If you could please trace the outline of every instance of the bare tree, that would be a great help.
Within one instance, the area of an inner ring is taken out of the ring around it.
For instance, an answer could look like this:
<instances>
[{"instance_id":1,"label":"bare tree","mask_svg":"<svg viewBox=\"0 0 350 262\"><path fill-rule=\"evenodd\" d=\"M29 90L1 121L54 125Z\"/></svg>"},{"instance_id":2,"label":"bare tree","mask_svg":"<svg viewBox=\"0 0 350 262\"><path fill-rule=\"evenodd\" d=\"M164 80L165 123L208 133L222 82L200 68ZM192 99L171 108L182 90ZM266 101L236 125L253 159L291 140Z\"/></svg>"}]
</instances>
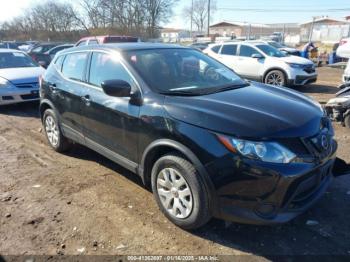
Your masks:
<instances>
[{"instance_id":1,"label":"bare tree","mask_svg":"<svg viewBox=\"0 0 350 262\"><path fill-rule=\"evenodd\" d=\"M23 15L16 18L9 22L3 24L0 29L2 36L6 33L9 37L17 34L24 38L49 39L69 39L79 37L80 33L87 34L109 33L128 34L155 38L160 25L168 20L172 13L172 8L178 0L81 0L80 5L82 7L78 13L69 2L60 2L53 0L45 0L47 1L34 6ZM78 35L73 32L79 32Z\"/></svg>"},{"instance_id":2,"label":"bare tree","mask_svg":"<svg viewBox=\"0 0 350 262\"><path fill-rule=\"evenodd\" d=\"M193 5L193 14L192 11L192 6L188 6L184 7L183 11L183 15L187 20L191 20L191 15L194 24L197 29L198 32L204 32L206 28L206 23L208 19L208 0L194 0ZM217 11L216 5L216 1L212 0L211 3L211 14L212 14Z\"/></svg>"}]
</instances>

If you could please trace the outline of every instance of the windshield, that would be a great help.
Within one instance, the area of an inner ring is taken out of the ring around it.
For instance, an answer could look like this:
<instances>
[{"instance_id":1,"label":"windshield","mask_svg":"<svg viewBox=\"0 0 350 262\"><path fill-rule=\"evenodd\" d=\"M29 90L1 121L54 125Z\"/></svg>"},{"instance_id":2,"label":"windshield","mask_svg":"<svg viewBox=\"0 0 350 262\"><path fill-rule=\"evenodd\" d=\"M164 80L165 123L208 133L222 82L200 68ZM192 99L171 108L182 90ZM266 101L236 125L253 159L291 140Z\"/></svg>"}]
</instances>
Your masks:
<instances>
[{"instance_id":1,"label":"windshield","mask_svg":"<svg viewBox=\"0 0 350 262\"><path fill-rule=\"evenodd\" d=\"M39 65L28 56L26 54L19 52L6 52L4 53L0 53L0 69L9 68L32 67L38 67Z\"/></svg>"},{"instance_id":2,"label":"windshield","mask_svg":"<svg viewBox=\"0 0 350 262\"><path fill-rule=\"evenodd\" d=\"M283 48L283 47L280 43L272 41L267 43L275 48L280 49L278 48Z\"/></svg>"},{"instance_id":3,"label":"windshield","mask_svg":"<svg viewBox=\"0 0 350 262\"><path fill-rule=\"evenodd\" d=\"M215 92L229 88L242 87L247 83L229 69L215 60L196 50L190 49L170 48L172 49L157 49L129 51L124 54L125 58L134 68L152 89L159 93L168 94L186 94L190 95L201 94L205 94Z\"/></svg>"},{"instance_id":4,"label":"windshield","mask_svg":"<svg viewBox=\"0 0 350 262\"><path fill-rule=\"evenodd\" d=\"M270 45L260 44L262 45L256 45L256 47L262 51L264 53L269 56L274 57L286 57L286 55L284 53L279 50L275 48Z\"/></svg>"}]
</instances>

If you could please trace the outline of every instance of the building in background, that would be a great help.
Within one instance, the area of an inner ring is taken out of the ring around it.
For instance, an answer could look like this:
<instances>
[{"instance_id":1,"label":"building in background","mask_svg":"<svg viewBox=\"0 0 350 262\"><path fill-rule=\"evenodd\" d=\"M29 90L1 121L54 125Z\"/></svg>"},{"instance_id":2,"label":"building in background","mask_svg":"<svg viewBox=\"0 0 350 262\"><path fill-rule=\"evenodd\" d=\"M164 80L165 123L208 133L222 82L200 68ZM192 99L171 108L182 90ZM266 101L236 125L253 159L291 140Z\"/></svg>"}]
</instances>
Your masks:
<instances>
[{"instance_id":1,"label":"building in background","mask_svg":"<svg viewBox=\"0 0 350 262\"><path fill-rule=\"evenodd\" d=\"M210 26L210 34L213 35L222 37L249 38L257 39L262 38L268 37L277 32L287 34L299 34L300 29L298 23L289 23L281 24L283 23L269 24L263 24L255 23L239 22L227 21L225 20Z\"/></svg>"},{"instance_id":2,"label":"building in background","mask_svg":"<svg viewBox=\"0 0 350 262\"><path fill-rule=\"evenodd\" d=\"M180 42L180 38L181 39L189 38L191 35L189 30L182 29L168 28L161 28L160 31L161 38L163 42Z\"/></svg>"},{"instance_id":3,"label":"building in background","mask_svg":"<svg viewBox=\"0 0 350 262\"><path fill-rule=\"evenodd\" d=\"M331 43L335 43L339 42L342 38L350 36L350 20L342 20L330 18L326 16L327 17L319 17L301 24L300 25L300 34L301 42L308 42L311 36L311 41L316 42Z\"/></svg>"}]
</instances>

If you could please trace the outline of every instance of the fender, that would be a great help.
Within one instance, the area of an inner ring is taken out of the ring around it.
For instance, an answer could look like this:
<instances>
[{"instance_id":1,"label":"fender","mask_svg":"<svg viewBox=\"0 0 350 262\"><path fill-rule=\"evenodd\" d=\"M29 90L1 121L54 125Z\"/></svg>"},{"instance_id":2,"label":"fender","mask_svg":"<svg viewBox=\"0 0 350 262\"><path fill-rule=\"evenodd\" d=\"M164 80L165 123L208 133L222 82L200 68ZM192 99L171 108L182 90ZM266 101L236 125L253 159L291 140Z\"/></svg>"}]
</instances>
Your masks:
<instances>
[{"instance_id":1,"label":"fender","mask_svg":"<svg viewBox=\"0 0 350 262\"><path fill-rule=\"evenodd\" d=\"M57 113L57 112L56 108L52 102L50 100L46 99L41 99L40 101L39 110L40 116L42 120L43 115L42 114L42 109L45 104L47 105ZM59 116L57 114L55 115Z\"/></svg>"},{"instance_id":2,"label":"fender","mask_svg":"<svg viewBox=\"0 0 350 262\"><path fill-rule=\"evenodd\" d=\"M188 158L193 164L200 175L200 178L205 186L207 190L210 202L210 210L215 213L217 212L217 197L215 188L210 178L210 177L205 168L198 158L189 148L182 144L176 141L168 139L160 139L153 142L149 145L147 147L144 151L142 157L138 172L142 179L145 184L146 178L144 172L146 156L154 149L160 146L165 146L170 147L180 152Z\"/></svg>"}]
</instances>

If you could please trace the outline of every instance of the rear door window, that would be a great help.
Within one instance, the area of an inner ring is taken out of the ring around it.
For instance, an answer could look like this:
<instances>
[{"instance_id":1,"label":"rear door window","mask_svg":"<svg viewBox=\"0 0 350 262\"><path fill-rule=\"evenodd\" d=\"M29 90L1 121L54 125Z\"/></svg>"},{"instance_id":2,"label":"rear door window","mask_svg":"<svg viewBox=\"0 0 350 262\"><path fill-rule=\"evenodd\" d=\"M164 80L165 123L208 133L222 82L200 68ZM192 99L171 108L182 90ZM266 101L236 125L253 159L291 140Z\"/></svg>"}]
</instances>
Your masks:
<instances>
[{"instance_id":1,"label":"rear door window","mask_svg":"<svg viewBox=\"0 0 350 262\"><path fill-rule=\"evenodd\" d=\"M86 63L87 61L88 53L84 52L79 52L81 53L74 53L66 55L66 57L63 62L62 70L62 74L66 77L70 79L81 81L85 80L84 79L84 75Z\"/></svg>"},{"instance_id":2,"label":"rear door window","mask_svg":"<svg viewBox=\"0 0 350 262\"><path fill-rule=\"evenodd\" d=\"M223 45L222 49L221 50L221 54L226 55L234 55L235 57L237 50L237 45L233 45L229 44L227 45Z\"/></svg>"}]
</instances>

